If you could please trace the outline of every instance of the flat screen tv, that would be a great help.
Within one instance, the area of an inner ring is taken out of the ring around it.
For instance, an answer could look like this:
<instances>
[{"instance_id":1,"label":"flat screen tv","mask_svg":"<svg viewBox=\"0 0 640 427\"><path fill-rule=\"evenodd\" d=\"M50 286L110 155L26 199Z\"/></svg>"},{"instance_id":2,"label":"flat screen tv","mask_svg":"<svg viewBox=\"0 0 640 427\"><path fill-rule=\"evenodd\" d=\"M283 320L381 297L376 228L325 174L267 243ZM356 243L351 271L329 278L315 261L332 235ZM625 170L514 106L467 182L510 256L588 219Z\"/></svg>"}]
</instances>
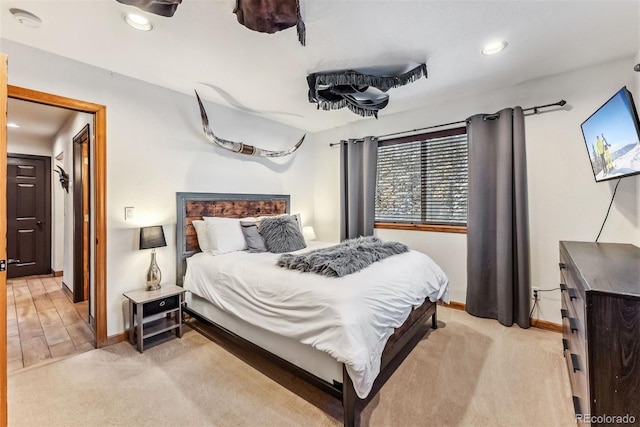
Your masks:
<instances>
[{"instance_id":1,"label":"flat screen tv","mask_svg":"<svg viewBox=\"0 0 640 427\"><path fill-rule=\"evenodd\" d=\"M624 86L586 120L582 123L581 127L595 179L598 182L640 174L640 121L631 94Z\"/></svg>"}]
</instances>

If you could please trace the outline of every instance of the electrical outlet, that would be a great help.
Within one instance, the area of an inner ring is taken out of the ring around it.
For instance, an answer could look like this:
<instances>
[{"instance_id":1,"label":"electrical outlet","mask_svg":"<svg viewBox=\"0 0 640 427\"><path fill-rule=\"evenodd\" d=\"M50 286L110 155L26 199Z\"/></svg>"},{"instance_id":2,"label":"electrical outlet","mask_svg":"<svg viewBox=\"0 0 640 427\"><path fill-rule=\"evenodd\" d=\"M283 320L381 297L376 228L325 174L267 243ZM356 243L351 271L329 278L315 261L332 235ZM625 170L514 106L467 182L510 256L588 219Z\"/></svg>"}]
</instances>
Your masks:
<instances>
[{"instance_id":1,"label":"electrical outlet","mask_svg":"<svg viewBox=\"0 0 640 427\"><path fill-rule=\"evenodd\" d=\"M532 299L539 299L540 297L540 288L538 287L532 287Z\"/></svg>"}]
</instances>

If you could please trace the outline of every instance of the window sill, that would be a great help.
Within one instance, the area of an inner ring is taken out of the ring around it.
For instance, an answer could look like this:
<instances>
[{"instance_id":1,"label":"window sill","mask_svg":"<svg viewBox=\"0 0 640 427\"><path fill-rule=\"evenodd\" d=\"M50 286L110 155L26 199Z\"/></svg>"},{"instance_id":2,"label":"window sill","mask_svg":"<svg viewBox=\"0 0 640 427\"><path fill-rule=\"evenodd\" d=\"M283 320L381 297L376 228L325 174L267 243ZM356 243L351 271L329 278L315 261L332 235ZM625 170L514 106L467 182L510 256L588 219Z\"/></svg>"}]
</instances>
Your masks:
<instances>
[{"instance_id":1,"label":"window sill","mask_svg":"<svg viewBox=\"0 0 640 427\"><path fill-rule=\"evenodd\" d=\"M382 223L378 222L374 224L374 228L383 229L391 229L406 230L419 231L440 232L451 233L466 234L467 230L466 226L439 225L423 224L394 223Z\"/></svg>"}]
</instances>

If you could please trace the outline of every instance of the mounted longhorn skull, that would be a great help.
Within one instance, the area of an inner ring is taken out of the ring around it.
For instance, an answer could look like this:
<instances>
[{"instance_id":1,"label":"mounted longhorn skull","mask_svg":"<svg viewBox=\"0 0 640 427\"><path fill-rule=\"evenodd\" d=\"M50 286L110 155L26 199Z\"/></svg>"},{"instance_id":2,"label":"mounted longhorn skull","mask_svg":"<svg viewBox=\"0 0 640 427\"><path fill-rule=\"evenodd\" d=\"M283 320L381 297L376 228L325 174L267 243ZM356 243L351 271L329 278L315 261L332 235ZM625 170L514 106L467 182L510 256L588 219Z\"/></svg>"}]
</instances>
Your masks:
<instances>
[{"instance_id":1,"label":"mounted longhorn skull","mask_svg":"<svg viewBox=\"0 0 640 427\"><path fill-rule=\"evenodd\" d=\"M64 170L61 166L58 165L57 167L60 171L56 170L53 171L59 174L59 180L63 189L68 193L69 189L69 176Z\"/></svg>"},{"instance_id":2,"label":"mounted longhorn skull","mask_svg":"<svg viewBox=\"0 0 640 427\"><path fill-rule=\"evenodd\" d=\"M281 151L276 151L266 150L240 142L234 142L217 137L210 128L208 118L205 109L197 92L195 91L200 110L203 129L205 134L211 142L223 148L233 152L249 155L265 157L279 157L291 154L297 150L302 144L306 136L306 134L293 146L287 150Z\"/></svg>"}]
</instances>

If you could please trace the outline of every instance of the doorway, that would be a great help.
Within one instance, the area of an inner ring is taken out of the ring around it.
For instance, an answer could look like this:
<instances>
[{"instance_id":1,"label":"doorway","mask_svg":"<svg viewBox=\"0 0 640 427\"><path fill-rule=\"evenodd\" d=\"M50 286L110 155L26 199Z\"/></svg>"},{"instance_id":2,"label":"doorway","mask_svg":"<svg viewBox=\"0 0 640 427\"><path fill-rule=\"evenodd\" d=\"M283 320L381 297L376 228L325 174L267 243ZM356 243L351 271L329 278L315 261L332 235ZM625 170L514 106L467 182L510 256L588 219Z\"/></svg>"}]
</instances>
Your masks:
<instances>
[{"instance_id":1,"label":"doorway","mask_svg":"<svg viewBox=\"0 0 640 427\"><path fill-rule=\"evenodd\" d=\"M9 127L7 133L8 164L7 189L8 257L18 263L9 266L7 285L7 367L9 375L55 358L66 357L96 348L91 319L93 302L83 296L88 294L81 288L73 295L74 271L79 271L79 281L89 277L90 262L74 265L74 250L85 248L87 262L89 258L89 235L75 233L73 222L86 217L88 202L77 209L73 202L75 193L79 191L87 194L89 174L89 126L94 120L94 115L53 106L11 98L7 102ZM74 161L77 165L77 185L70 185L68 170L74 176Z\"/></svg>"},{"instance_id":2,"label":"doorway","mask_svg":"<svg viewBox=\"0 0 640 427\"><path fill-rule=\"evenodd\" d=\"M7 279L35 275L51 274L51 158L42 156L10 153L7 157L7 254L8 258Z\"/></svg>"},{"instance_id":3,"label":"doorway","mask_svg":"<svg viewBox=\"0 0 640 427\"><path fill-rule=\"evenodd\" d=\"M94 278L94 296L95 306L93 310L95 325L95 344L97 349L107 345L106 288L106 107L88 102L24 88L7 85L7 97L49 105L92 114L94 127L93 158L94 159L92 188L94 203L93 217L94 221L94 236L89 243L93 249L92 271ZM0 292L6 292L6 283L2 283ZM6 341L1 350L6 356ZM6 162L6 157L0 155L0 162ZM1 333L6 336L6 325ZM0 244L2 244L3 237L0 237Z\"/></svg>"}]
</instances>

